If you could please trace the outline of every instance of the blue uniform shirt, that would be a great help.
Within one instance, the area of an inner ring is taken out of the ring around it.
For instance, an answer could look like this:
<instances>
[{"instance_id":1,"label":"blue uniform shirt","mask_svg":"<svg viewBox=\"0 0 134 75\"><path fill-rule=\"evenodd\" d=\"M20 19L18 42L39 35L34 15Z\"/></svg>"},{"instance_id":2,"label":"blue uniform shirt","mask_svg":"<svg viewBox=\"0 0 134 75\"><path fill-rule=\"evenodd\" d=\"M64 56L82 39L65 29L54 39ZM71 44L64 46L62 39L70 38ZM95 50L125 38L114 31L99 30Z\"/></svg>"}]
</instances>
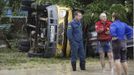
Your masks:
<instances>
[{"instance_id":1,"label":"blue uniform shirt","mask_svg":"<svg viewBox=\"0 0 134 75\"><path fill-rule=\"evenodd\" d=\"M112 37L116 37L120 40L125 40L127 36L127 39L133 38L133 28L126 24L126 23L119 21L121 20L117 20L113 22L110 26L110 32Z\"/></svg>"},{"instance_id":2,"label":"blue uniform shirt","mask_svg":"<svg viewBox=\"0 0 134 75\"><path fill-rule=\"evenodd\" d=\"M68 25L67 32L67 36L68 38L71 42L76 41L74 42L79 42L83 40L83 37L81 36L83 36L81 23L80 22L75 20L74 18L72 21L72 23L71 21Z\"/></svg>"}]
</instances>

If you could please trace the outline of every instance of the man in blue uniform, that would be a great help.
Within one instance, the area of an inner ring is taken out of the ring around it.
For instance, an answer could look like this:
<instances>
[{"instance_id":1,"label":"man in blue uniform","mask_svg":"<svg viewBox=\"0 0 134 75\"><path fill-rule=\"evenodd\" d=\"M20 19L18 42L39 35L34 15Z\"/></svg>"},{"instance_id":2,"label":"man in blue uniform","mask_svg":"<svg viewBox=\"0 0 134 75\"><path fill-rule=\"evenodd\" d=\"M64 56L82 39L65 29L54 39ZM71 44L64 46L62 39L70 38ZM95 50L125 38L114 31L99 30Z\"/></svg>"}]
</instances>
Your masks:
<instances>
[{"instance_id":1,"label":"man in blue uniform","mask_svg":"<svg viewBox=\"0 0 134 75\"><path fill-rule=\"evenodd\" d=\"M85 55L83 43L83 38L82 27L80 21L82 19L82 15L81 12L77 11L74 13L74 20L73 18L72 23L71 21L68 25L67 34L67 36L69 40L71 48L71 62L73 71L76 71L76 67L77 55L79 57L80 61L80 66L81 70L85 70Z\"/></svg>"},{"instance_id":2,"label":"man in blue uniform","mask_svg":"<svg viewBox=\"0 0 134 75\"><path fill-rule=\"evenodd\" d=\"M110 27L110 32L112 37L112 41L113 51L115 62L115 66L117 74L118 75L122 75L122 74L121 70L122 70L123 67L123 69L125 74L123 74L124 75L128 75L128 69L127 62L126 58L127 60L126 55L127 57L126 52L127 54L126 41L125 43L126 38L129 39L133 38L133 28L129 26L125 23L120 21L119 19L119 15L118 13L114 13L113 12L112 17L113 22Z\"/></svg>"}]
</instances>

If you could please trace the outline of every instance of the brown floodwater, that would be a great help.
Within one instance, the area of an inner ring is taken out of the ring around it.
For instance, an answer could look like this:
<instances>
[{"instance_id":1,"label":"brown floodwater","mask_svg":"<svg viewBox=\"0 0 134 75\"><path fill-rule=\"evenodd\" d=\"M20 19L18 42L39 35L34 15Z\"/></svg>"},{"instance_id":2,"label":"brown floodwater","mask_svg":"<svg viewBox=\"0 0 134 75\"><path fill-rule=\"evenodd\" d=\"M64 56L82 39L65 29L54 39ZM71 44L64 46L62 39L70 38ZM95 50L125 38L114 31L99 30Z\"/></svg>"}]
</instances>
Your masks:
<instances>
[{"instance_id":1,"label":"brown floodwater","mask_svg":"<svg viewBox=\"0 0 134 75\"><path fill-rule=\"evenodd\" d=\"M108 65L107 63L106 67L107 65L106 70L105 72L102 72L99 62L95 63L90 63L90 62L86 64L87 68L86 66L87 70L85 71L81 71L79 68L79 64L77 64L77 71L75 72L72 71L70 64L66 63L68 64L64 63L66 64L51 64L42 66L37 68L27 69L18 69L4 70L0 70L0 75L112 75L108 67ZM129 68L129 75L134 75L134 61L130 61L128 62ZM115 75L117 74L112 74Z\"/></svg>"}]
</instances>

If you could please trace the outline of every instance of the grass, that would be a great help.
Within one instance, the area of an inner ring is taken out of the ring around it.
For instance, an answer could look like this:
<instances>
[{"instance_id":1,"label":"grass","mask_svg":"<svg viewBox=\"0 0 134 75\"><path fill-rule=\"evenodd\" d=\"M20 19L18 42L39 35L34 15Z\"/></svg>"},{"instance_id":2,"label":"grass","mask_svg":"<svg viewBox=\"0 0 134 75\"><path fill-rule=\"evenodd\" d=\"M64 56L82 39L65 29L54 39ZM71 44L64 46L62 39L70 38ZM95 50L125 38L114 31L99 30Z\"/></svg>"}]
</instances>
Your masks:
<instances>
[{"instance_id":1,"label":"grass","mask_svg":"<svg viewBox=\"0 0 134 75\"><path fill-rule=\"evenodd\" d=\"M19 52L16 48L12 49L3 48L1 49L0 50L0 69L11 69L26 68L33 68L38 67L43 65L58 64L69 64L70 61L69 58L65 59L59 58L38 58L40 57L29 58L27 55L27 53L21 52ZM90 58L87 58L88 62L92 62L91 61L94 63L98 60Z\"/></svg>"},{"instance_id":2,"label":"grass","mask_svg":"<svg viewBox=\"0 0 134 75\"><path fill-rule=\"evenodd\" d=\"M63 61L61 60L63 59L53 58L39 58L33 57L35 58L29 58L27 55L27 53L20 52L19 53L17 49L12 49L12 50L6 48L0 49L0 67L1 69L5 68L18 67L23 67L24 65L23 64L29 65L26 67L32 67L33 65L33 67L37 65L44 64L54 64L63 63L67 63L70 61L68 59Z\"/></svg>"}]
</instances>

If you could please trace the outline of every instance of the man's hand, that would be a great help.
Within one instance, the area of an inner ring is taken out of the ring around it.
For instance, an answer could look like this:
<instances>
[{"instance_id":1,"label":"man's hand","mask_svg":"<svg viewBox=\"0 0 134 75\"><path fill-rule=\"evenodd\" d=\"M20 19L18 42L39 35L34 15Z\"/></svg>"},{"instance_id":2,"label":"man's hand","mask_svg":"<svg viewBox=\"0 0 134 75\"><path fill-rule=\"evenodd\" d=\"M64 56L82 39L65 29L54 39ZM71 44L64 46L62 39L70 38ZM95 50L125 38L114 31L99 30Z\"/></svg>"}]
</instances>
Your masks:
<instances>
[{"instance_id":1,"label":"man's hand","mask_svg":"<svg viewBox=\"0 0 134 75\"><path fill-rule=\"evenodd\" d=\"M100 33L104 31L103 27L102 29L101 27L98 31L97 29L97 33Z\"/></svg>"},{"instance_id":2,"label":"man's hand","mask_svg":"<svg viewBox=\"0 0 134 75\"><path fill-rule=\"evenodd\" d=\"M102 27L98 27L98 25L95 25L96 32L99 33L100 33L104 31L104 28Z\"/></svg>"},{"instance_id":3,"label":"man's hand","mask_svg":"<svg viewBox=\"0 0 134 75\"><path fill-rule=\"evenodd\" d=\"M105 33L106 34L110 34L110 29L108 27L107 30Z\"/></svg>"},{"instance_id":4,"label":"man's hand","mask_svg":"<svg viewBox=\"0 0 134 75\"><path fill-rule=\"evenodd\" d=\"M112 37L112 40L117 40L119 38L115 37Z\"/></svg>"},{"instance_id":5,"label":"man's hand","mask_svg":"<svg viewBox=\"0 0 134 75\"><path fill-rule=\"evenodd\" d=\"M110 31L106 31L105 34L110 34Z\"/></svg>"}]
</instances>

